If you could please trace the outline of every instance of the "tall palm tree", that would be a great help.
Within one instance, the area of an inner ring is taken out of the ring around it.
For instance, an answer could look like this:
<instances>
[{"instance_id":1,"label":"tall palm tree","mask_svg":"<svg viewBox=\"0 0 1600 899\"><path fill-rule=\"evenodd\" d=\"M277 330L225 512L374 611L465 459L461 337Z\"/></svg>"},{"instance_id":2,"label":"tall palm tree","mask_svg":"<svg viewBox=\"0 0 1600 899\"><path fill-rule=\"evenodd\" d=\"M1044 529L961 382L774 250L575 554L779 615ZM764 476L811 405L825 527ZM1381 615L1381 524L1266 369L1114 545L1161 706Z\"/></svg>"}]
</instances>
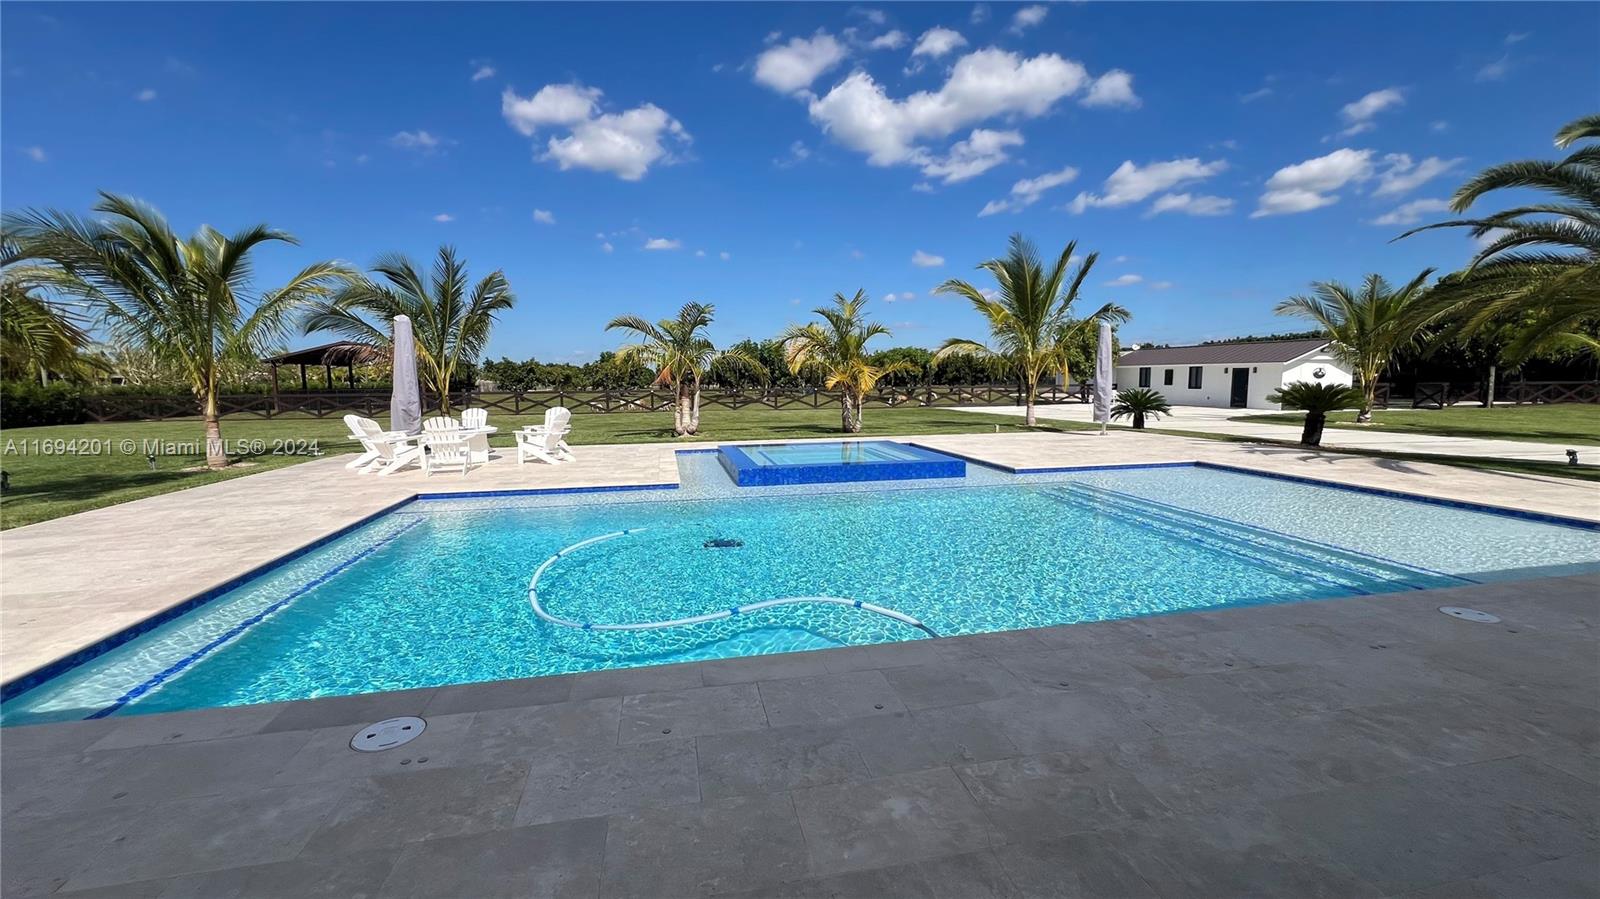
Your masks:
<instances>
[{"instance_id":1,"label":"tall palm tree","mask_svg":"<svg viewBox=\"0 0 1600 899\"><path fill-rule=\"evenodd\" d=\"M721 360L742 366L765 381L767 371L756 358L742 349L732 348L719 352L703 333L713 320L715 306L690 301L682 307L675 319L664 319L654 324L636 315L618 316L608 323L607 330L617 329L631 332L641 338L641 342L620 346L616 352L616 359L622 363L641 363L656 370L656 384L672 387L675 392L674 415L674 433L679 437L697 434L700 417L700 392L701 382L713 364Z\"/></svg>"},{"instance_id":2,"label":"tall palm tree","mask_svg":"<svg viewBox=\"0 0 1600 899\"><path fill-rule=\"evenodd\" d=\"M449 245L440 247L430 275L425 279L411 259L399 254L389 254L376 261L371 269L385 284L356 274L331 298L313 305L301 324L304 332L329 330L370 346L392 349L392 320L396 315L406 314L413 324L421 379L425 390L434 392L441 415L451 413L450 385L457 372L474 364L483 352L497 315L513 307L516 299L502 271L494 271L469 288L466 266Z\"/></svg>"},{"instance_id":3,"label":"tall palm tree","mask_svg":"<svg viewBox=\"0 0 1600 899\"><path fill-rule=\"evenodd\" d=\"M83 377L102 367L100 360L89 352L92 342L87 317L51 299L47 294L54 287L70 286L70 281L64 282L59 269L46 265L28 264L14 239L0 236L0 375L9 378L26 378L47 381L51 373L74 378Z\"/></svg>"},{"instance_id":4,"label":"tall palm tree","mask_svg":"<svg viewBox=\"0 0 1600 899\"><path fill-rule=\"evenodd\" d=\"M1119 305L1107 304L1093 317L1082 319L1067 317L1057 329L1056 342L1060 349L1062 386L1063 392L1071 386L1071 365L1075 357L1081 358L1086 355L1090 358L1094 356L1099 323L1104 321L1116 326L1126 323L1131 316L1127 310Z\"/></svg>"},{"instance_id":5,"label":"tall palm tree","mask_svg":"<svg viewBox=\"0 0 1600 899\"><path fill-rule=\"evenodd\" d=\"M1460 215L1486 194L1507 189L1534 189L1551 195L1547 201L1518 206L1482 217L1451 220L1417 228L1400 237L1438 228L1467 228L1482 247L1464 269L1442 280L1435 291L1435 301L1459 320L1466 335L1493 327L1509 314L1530 316L1531 321L1506 350L1513 363L1563 343L1571 344L1581 322L1600 318L1600 143L1600 115L1587 115L1566 125L1556 134L1555 147L1564 150L1579 142L1588 142L1561 160L1520 160L1489 167L1460 187L1452 199L1451 210ZM1594 344L1579 335L1578 343Z\"/></svg>"},{"instance_id":6,"label":"tall palm tree","mask_svg":"<svg viewBox=\"0 0 1600 899\"><path fill-rule=\"evenodd\" d=\"M58 288L97 305L115 341L140 346L170 358L187 377L204 419L207 466L225 468L227 459L221 436L218 401L224 364L233 360L257 360L261 352L283 336L291 312L327 293L349 271L340 262L313 262L276 289L255 293L251 284L251 251L267 242L297 243L291 234L258 224L228 237L207 225L188 238L179 237L155 208L131 198L104 192L93 210L108 217L93 222L59 211L28 211L7 217L5 230L16 238L26 258L46 260L59 270Z\"/></svg>"},{"instance_id":7,"label":"tall palm tree","mask_svg":"<svg viewBox=\"0 0 1600 899\"><path fill-rule=\"evenodd\" d=\"M998 292L988 293L961 279L950 279L934 291L965 297L989 323L992 345L961 338L948 339L935 354L935 362L952 355L968 355L999 360L1013 369L1023 382L1027 425L1034 425L1037 384L1045 372L1064 367L1071 334L1069 328L1071 307L1099 254L1090 252L1068 281L1067 272L1077 244L1070 242L1053 265L1046 269L1033 245L1018 233L1010 237L1008 256L983 262L977 267L992 273L998 285ZM1109 302L1081 321L1126 321L1129 315L1126 309Z\"/></svg>"},{"instance_id":8,"label":"tall palm tree","mask_svg":"<svg viewBox=\"0 0 1600 899\"><path fill-rule=\"evenodd\" d=\"M1364 423L1371 420L1378 378L1393 358L1419 342L1422 329L1437 313L1432 310L1425 284L1434 271L1426 269L1397 291L1381 275L1369 274L1357 291L1337 281L1313 282L1313 295L1292 297L1275 306L1276 314L1298 316L1318 323L1331 342L1334 355L1351 368L1360 380L1362 399L1357 421Z\"/></svg>"},{"instance_id":9,"label":"tall palm tree","mask_svg":"<svg viewBox=\"0 0 1600 899\"><path fill-rule=\"evenodd\" d=\"M790 326L780 336L786 362L791 372L797 374L807 369L817 370L824 377L824 387L841 391L841 429L848 434L861 431L863 406L866 396L876 385L879 379L895 373L920 372L920 367L906 360L891 361L875 366L869 360L865 345L876 336L892 336L888 328L864 318L863 309L867 301L864 291L858 290L853 297L847 298L841 293L834 294L834 305L813 310L824 322Z\"/></svg>"}]
</instances>

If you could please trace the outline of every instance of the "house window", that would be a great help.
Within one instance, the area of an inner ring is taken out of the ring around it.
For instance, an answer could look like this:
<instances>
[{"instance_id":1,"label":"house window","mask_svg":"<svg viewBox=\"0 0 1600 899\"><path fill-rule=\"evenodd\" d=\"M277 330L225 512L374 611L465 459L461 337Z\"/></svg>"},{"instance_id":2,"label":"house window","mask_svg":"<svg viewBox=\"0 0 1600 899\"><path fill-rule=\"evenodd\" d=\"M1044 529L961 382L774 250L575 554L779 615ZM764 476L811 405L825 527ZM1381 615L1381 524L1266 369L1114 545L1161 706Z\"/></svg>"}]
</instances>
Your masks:
<instances>
[{"instance_id":1,"label":"house window","mask_svg":"<svg viewBox=\"0 0 1600 899\"><path fill-rule=\"evenodd\" d=\"M1169 368L1164 370L1164 380L1163 382L1165 386L1170 386L1174 384L1174 370Z\"/></svg>"},{"instance_id":2,"label":"house window","mask_svg":"<svg viewBox=\"0 0 1600 899\"><path fill-rule=\"evenodd\" d=\"M1147 367L1140 367L1138 374L1138 386L1141 388L1147 388L1151 386L1151 368Z\"/></svg>"},{"instance_id":3,"label":"house window","mask_svg":"<svg viewBox=\"0 0 1600 899\"><path fill-rule=\"evenodd\" d=\"M1202 378L1203 366L1190 366L1188 369L1188 389L1200 389L1202 386Z\"/></svg>"}]
</instances>

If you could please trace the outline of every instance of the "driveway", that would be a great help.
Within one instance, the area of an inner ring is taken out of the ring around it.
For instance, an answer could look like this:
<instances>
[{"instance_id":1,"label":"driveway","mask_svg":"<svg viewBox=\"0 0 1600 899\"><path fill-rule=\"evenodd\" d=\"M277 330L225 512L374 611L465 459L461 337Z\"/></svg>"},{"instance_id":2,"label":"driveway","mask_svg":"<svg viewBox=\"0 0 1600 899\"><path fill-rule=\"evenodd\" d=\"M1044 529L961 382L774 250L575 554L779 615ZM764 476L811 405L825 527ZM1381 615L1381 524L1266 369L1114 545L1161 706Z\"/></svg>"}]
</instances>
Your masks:
<instances>
[{"instance_id":1,"label":"driveway","mask_svg":"<svg viewBox=\"0 0 1600 899\"><path fill-rule=\"evenodd\" d=\"M1322 445L1324 449L1354 449L1386 452L1480 457L1565 463L1567 447L1560 444L1376 431L1362 431L1330 427L1324 433ZM1235 420L1239 416L1267 411L1188 406L1175 406L1171 415L1151 424L1156 428L1211 433L1252 438L1297 442L1301 432L1300 425L1285 425ZM1039 419L1089 422L1093 420L1093 408L1086 404L1037 406ZM1600 465L1600 446L1574 446L1583 465ZM963 407L962 411L1022 416L1023 407ZM1428 410L1415 410L1408 414L1426 415Z\"/></svg>"}]
</instances>

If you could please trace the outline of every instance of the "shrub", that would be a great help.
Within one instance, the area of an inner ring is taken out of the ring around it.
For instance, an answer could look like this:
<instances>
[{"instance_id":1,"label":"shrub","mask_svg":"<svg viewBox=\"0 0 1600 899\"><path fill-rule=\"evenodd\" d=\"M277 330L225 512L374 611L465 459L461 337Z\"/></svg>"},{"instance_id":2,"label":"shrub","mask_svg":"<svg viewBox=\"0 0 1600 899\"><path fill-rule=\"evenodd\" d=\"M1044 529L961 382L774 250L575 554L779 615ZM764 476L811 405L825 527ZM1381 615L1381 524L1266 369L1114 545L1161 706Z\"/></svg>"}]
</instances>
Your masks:
<instances>
[{"instance_id":1,"label":"shrub","mask_svg":"<svg viewBox=\"0 0 1600 899\"><path fill-rule=\"evenodd\" d=\"M45 385L27 381L2 381L0 385L0 428L32 427L36 426L78 424L88 420L84 386L67 382L55 382Z\"/></svg>"}]
</instances>

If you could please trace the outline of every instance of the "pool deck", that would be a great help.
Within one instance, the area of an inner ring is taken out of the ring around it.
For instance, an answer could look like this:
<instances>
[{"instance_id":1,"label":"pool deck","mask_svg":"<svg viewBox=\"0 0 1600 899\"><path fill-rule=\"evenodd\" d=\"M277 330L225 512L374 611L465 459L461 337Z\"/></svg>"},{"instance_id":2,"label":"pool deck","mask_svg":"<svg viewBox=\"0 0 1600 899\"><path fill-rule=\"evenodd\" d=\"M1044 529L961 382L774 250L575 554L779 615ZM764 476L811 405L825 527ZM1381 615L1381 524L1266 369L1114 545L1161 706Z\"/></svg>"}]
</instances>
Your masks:
<instances>
[{"instance_id":1,"label":"pool deck","mask_svg":"<svg viewBox=\"0 0 1600 899\"><path fill-rule=\"evenodd\" d=\"M1600 896L1600 575L1581 575L679 665L0 730L0 896L864 896ZM579 462L556 468L498 461L467 475L357 477L328 459L0 533L0 668L8 679L418 493L676 483L675 451L705 444L578 447ZM900 438L1013 468L1202 461L1600 521L1600 489L1592 484L1288 449L1119 432ZM358 726L403 713L426 716L428 731L404 748L365 755L347 748ZM1496 626L1441 616L1440 605L1468 605L1503 617Z\"/></svg>"}]
</instances>

